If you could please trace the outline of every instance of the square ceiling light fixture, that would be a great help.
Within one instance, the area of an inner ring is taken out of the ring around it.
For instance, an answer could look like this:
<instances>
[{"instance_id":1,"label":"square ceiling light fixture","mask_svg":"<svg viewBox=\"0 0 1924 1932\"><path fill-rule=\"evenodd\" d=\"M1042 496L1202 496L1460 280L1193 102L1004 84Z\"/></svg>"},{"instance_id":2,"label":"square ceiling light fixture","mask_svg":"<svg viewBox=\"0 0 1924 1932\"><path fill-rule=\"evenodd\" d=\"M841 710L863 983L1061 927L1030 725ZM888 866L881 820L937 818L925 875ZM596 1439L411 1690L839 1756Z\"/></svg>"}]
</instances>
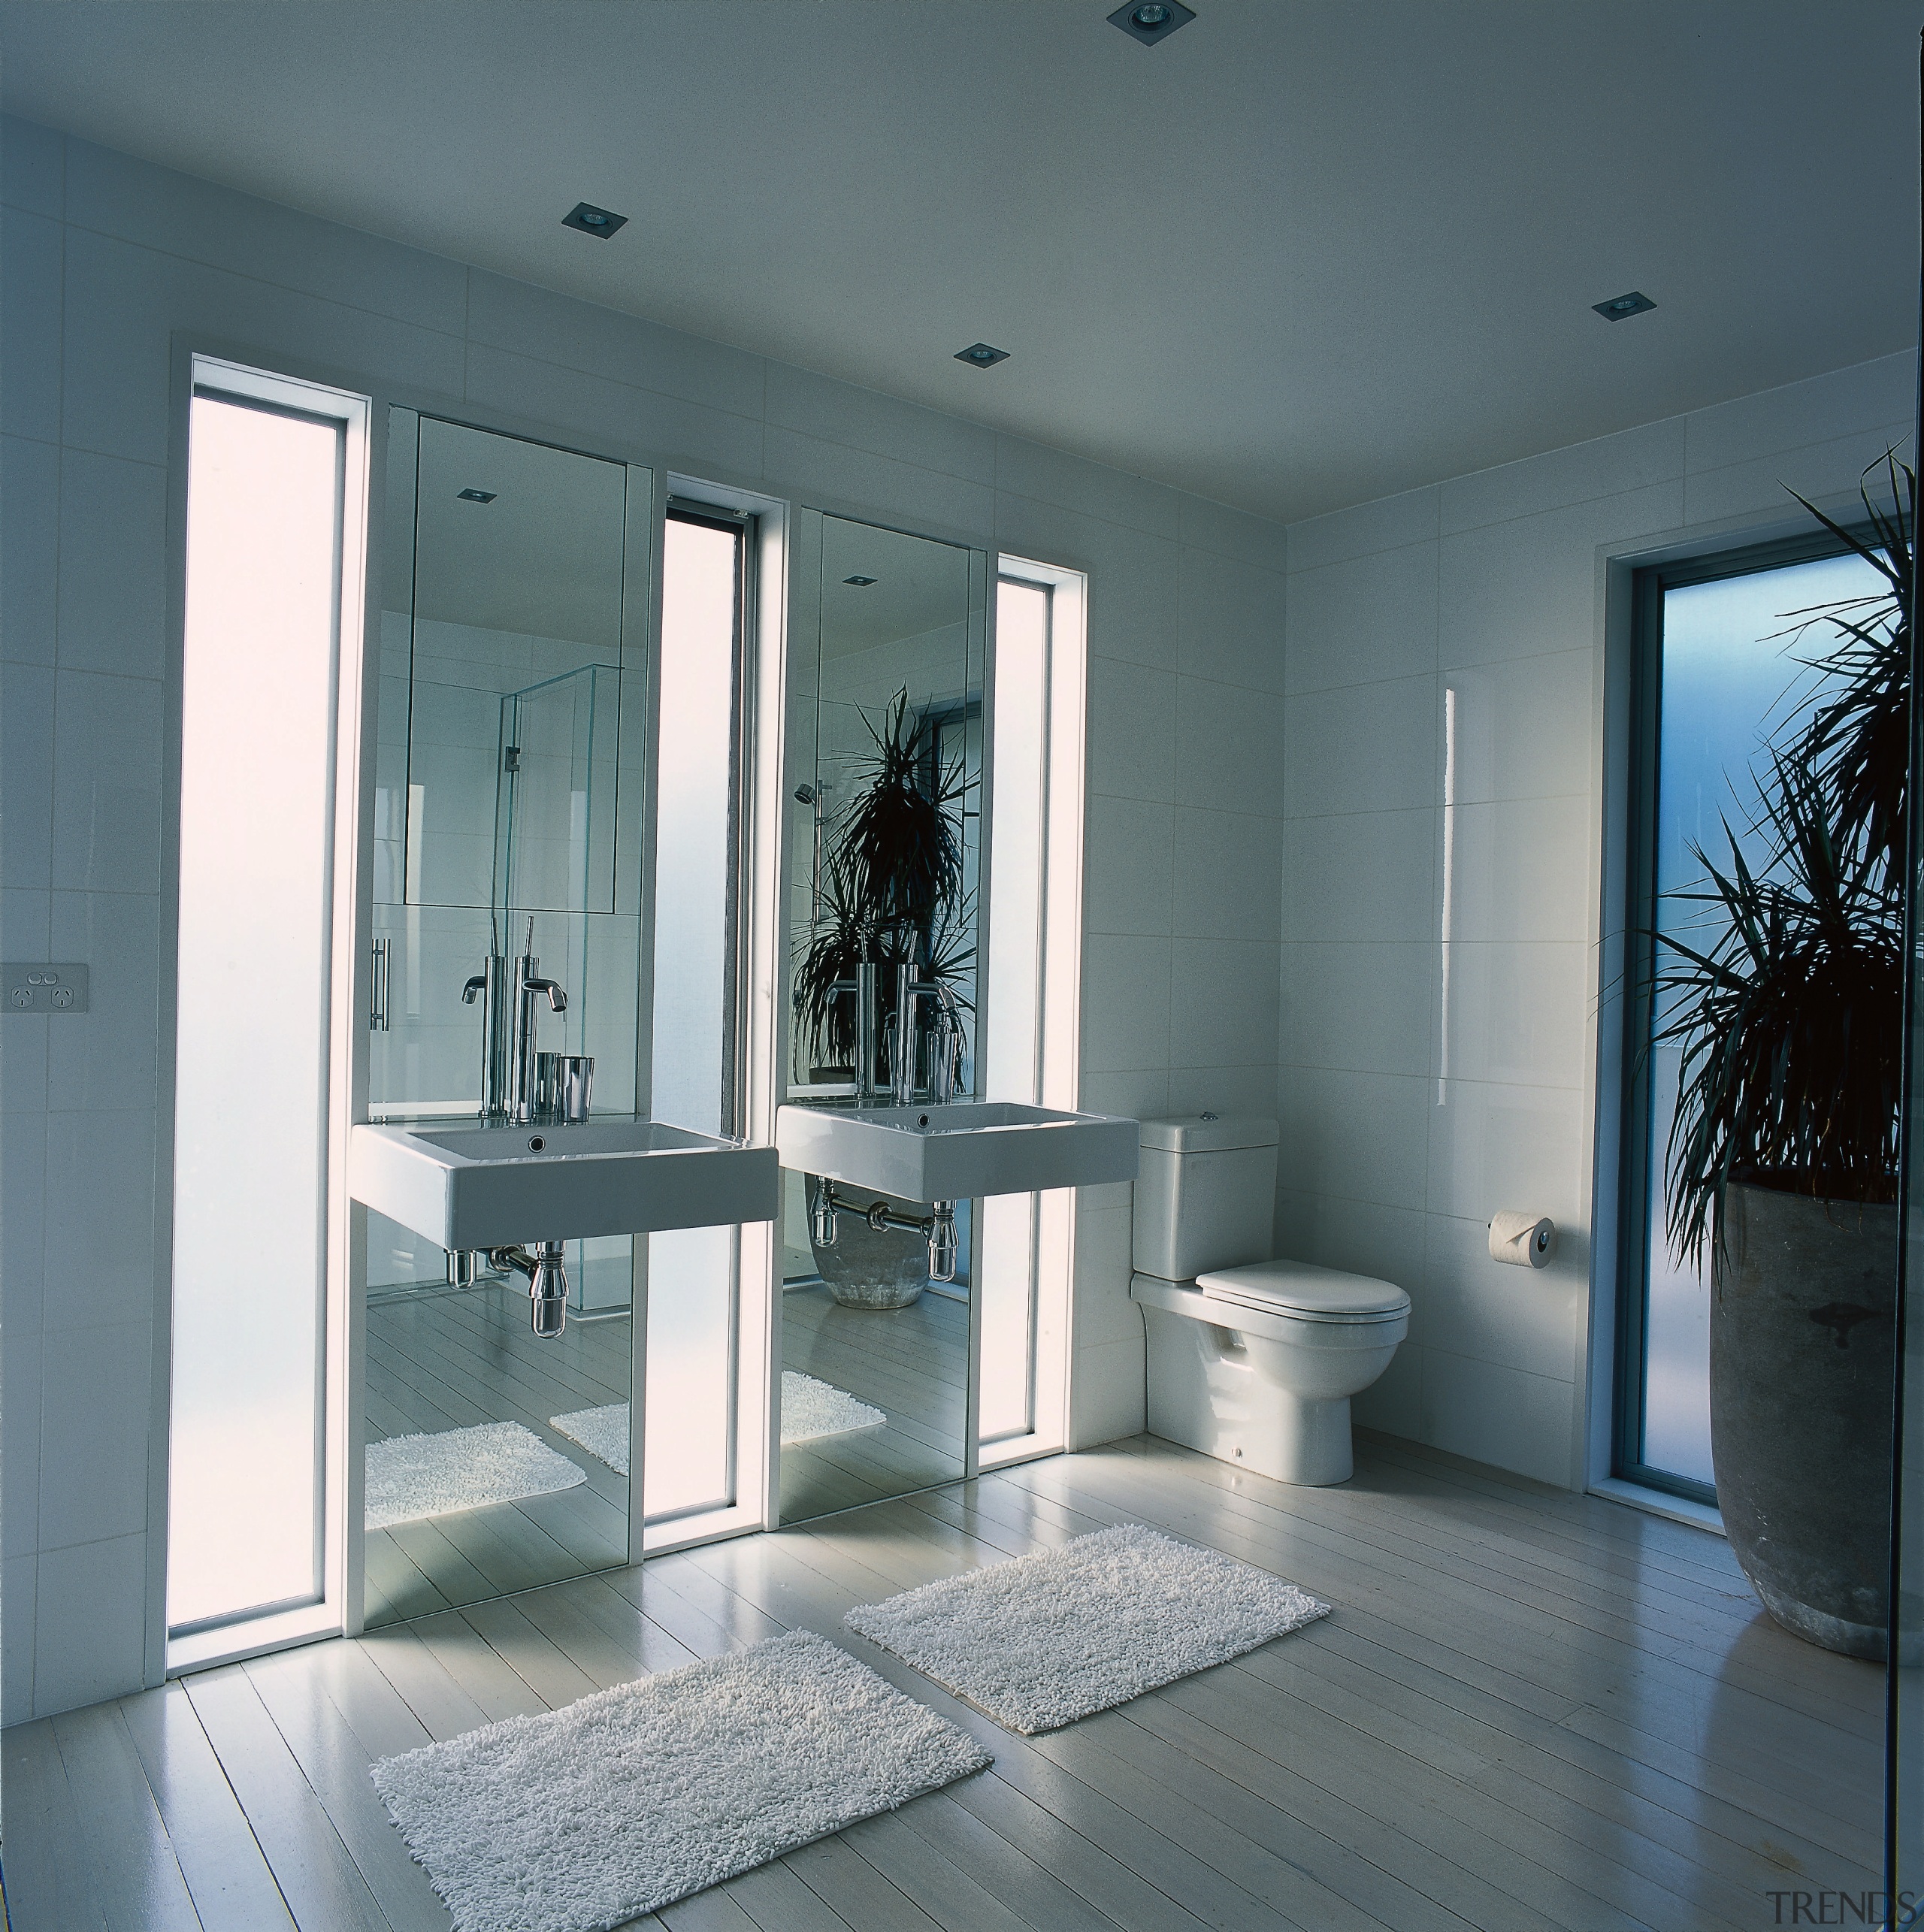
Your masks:
<instances>
[{"instance_id":1,"label":"square ceiling light fixture","mask_svg":"<svg viewBox=\"0 0 1924 1932\"><path fill-rule=\"evenodd\" d=\"M987 368L1003 360L1008 359L1009 353L979 340L957 353L954 358L979 368Z\"/></svg>"},{"instance_id":2,"label":"square ceiling light fixture","mask_svg":"<svg viewBox=\"0 0 1924 1932\"><path fill-rule=\"evenodd\" d=\"M1641 292L1633 291L1615 298L1593 305L1594 311L1608 320L1614 322L1653 310L1656 305L1653 300Z\"/></svg>"},{"instance_id":3,"label":"square ceiling light fixture","mask_svg":"<svg viewBox=\"0 0 1924 1932\"><path fill-rule=\"evenodd\" d=\"M844 584L859 587L866 587L872 585L878 581L874 576L857 574L848 576L842 580Z\"/></svg>"},{"instance_id":4,"label":"square ceiling light fixture","mask_svg":"<svg viewBox=\"0 0 1924 1932\"><path fill-rule=\"evenodd\" d=\"M498 493L470 487L458 492L458 500L482 504L485 504L495 500Z\"/></svg>"},{"instance_id":5,"label":"square ceiling light fixture","mask_svg":"<svg viewBox=\"0 0 1924 1932\"><path fill-rule=\"evenodd\" d=\"M563 224L601 239L610 238L629 218L584 202L578 204L563 219Z\"/></svg>"},{"instance_id":6,"label":"square ceiling light fixture","mask_svg":"<svg viewBox=\"0 0 1924 1932\"><path fill-rule=\"evenodd\" d=\"M1145 45L1156 46L1196 17L1193 10L1175 0L1131 0L1107 17L1109 21Z\"/></svg>"}]
</instances>

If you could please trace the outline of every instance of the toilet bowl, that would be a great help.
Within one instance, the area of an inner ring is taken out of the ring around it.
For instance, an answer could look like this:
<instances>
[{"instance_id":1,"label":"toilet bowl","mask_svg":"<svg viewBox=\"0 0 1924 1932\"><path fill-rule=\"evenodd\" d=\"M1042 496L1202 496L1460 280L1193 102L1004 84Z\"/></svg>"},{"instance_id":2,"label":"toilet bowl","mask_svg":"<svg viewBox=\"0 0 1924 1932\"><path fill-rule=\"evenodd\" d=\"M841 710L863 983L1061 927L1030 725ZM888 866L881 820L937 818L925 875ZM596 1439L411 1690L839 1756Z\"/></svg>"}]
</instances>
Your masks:
<instances>
[{"instance_id":1,"label":"toilet bowl","mask_svg":"<svg viewBox=\"0 0 1924 1932\"><path fill-rule=\"evenodd\" d=\"M1276 1123L1206 1114L1142 1123L1141 1165L1135 1191L1133 1300L1142 1308L1147 1338L1147 1425L1152 1433L1278 1480L1317 1486L1343 1482L1354 1473L1350 1400L1378 1379L1408 1331L1408 1295L1387 1281L1286 1259L1266 1259L1276 1172Z\"/></svg>"},{"instance_id":2,"label":"toilet bowl","mask_svg":"<svg viewBox=\"0 0 1924 1932\"><path fill-rule=\"evenodd\" d=\"M1147 1425L1151 1433L1276 1480L1307 1486L1341 1483L1354 1474L1350 1400L1381 1376L1408 1332L1410 1302L1405 1293L1385 1282L1293 1262L1272 1261L1176 1283L1139 1273L1132 1280L1131 1297L1142 1307L1148 1338Z\"/></svg>"}]
</instances>

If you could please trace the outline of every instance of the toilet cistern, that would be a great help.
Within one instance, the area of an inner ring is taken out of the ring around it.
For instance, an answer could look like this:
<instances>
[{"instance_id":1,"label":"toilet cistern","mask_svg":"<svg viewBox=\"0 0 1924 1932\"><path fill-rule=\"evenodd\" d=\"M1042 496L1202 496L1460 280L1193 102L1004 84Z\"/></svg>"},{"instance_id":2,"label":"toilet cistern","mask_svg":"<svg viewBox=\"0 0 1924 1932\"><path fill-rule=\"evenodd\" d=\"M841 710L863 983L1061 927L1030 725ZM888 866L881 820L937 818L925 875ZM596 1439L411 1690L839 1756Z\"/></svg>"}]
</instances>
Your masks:
<instances>
[{"instance_id":1,"label":"toilet cistern","mask_svg":"<svg viewBox=\"0 0 1924 1932\"><path fill-rule=\"evenodd\" d=\"M1390 1283L1269 1256L1277 1163L1276 1123L1206 1114L1142 1123L1141 1162L1135 1193L1133 1299L1142 1308L1147 1336L1147 1411L1150 1432L1272 1479L1305 1486L1339 1483L1354 1473L1349 1401L1381 1376L1408 1330L1410 1297Z\"/></svg>"}]
</instances>

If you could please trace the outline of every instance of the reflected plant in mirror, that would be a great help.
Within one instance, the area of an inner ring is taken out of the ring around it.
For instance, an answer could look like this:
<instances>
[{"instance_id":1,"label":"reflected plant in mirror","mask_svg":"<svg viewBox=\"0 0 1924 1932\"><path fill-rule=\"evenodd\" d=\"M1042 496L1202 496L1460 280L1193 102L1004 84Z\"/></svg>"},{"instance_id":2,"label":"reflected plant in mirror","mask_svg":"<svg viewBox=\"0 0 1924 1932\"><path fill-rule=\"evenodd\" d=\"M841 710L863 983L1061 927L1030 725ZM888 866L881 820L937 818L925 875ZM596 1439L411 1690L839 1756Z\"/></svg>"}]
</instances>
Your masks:
<instances>
[{"instance_id":1,"label":"reflected plant in mirror","mask_svg":"<svg viewBox=\"0 0 1924 1932\"><path fill-rule=\"evenodd\" d=\"M960 1015L973 1011L974 895L965 887L963 803L976 779L960 755L943 758L935 717L912 707L906 687L896 693L879 720L863 711L875 749L852 767L856 789L839 810L823 817L818 915L799 945L794 978L797 1048L817 1078L851 1078L864 1096L885 1075L877 1063L894 1033L894 1063L906 1054L898 1100L912 1099L919 1066L927 1090L952 1093L963 1040ZM918 997L902 1011L900 969L909 969L911 989L927 988L932 1014Z\"/></svg>"}]
</instances>

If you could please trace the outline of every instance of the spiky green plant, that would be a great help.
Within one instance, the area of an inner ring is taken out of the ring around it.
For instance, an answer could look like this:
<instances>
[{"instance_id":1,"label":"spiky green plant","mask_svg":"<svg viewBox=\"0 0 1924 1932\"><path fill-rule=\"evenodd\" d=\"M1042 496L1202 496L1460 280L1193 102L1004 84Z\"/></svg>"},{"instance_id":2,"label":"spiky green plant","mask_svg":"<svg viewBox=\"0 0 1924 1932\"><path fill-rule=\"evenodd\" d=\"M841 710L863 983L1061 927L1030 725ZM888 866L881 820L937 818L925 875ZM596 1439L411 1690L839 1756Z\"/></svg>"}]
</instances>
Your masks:
<instances>
[{"instance_id":1,"label":"spiky green plant","mask_svg":"<svg viewBox=\"0 0 1924 1932\"><path fill-rule=\"evenodd\" d=\"M893 1010L897 966L915 965L924 977L948 981L964 1010L973 1010L964 989L974 966L974 894L965 892L961 807L973 779L959 759L943 764L936 756L934 721L909 709L906 688L894 695L878 721L862 713L876 748L855 766L860 788L824 828L819 915L797 947L792 991L799 1050L812 1062L852 1066L858 1054L855 1003L847 991L858 963L870 960L879 966L879 1022Z\"/></svg>"},{"instance_id":2,"label":"spiky green plant","mask_svg":"<svg viewBox=\"0 0 1924 1932\"><path fill-rule=\"evenodd\" d=\"M1735 1181L1828 1199L1870 1202L1896 1199L1904 994L1904 896L1908 866L1912 546L1917 507L1916 474L1889 456L1889 505L1862 491L1871 535L1861 537L1799 497L1815 518L1884 577L1889 591L1798 613L1800 638L1827 627L1833 641L1797 661L1826 679L1826 695L1774 742L1752 834L1764 834L1769 857L1757 868L1726 821L1723 863L1693 846L1708 884L1670 898L1701 909L1684 933L1659 933L1653 989L1660 1020L1652 1042L1680 1049L1679 1093L1665 1153L1666 1235L1677 1258L1696 1262L1721 1222L1726 1189Z\"/></svg>"},{"instance_id":3,"label":"spiky green plant","mask_svg":"<svg viewBox=\"0 0 1924 1932\"><path fill-rule=\"evenodd\" d=\"M1875 1202L1896 1199L1904 959L1901 890L1886 864L1867 862L1862 834L1839 844L1825 786L1812 772L1778 757L1765 794L1765 823L1779 842L1777 861L1763 874L1749 866L1738 837L1725 826L1730 860L1721 867L1696 850L1709 880L1705 890L1674 896L1708 908L1716 937L1700 948L1672 932L1664 942L1677 962L1658 974L1656 987L1671 1016L1654 1039L1681 1048L1679 1097L1666 1147L1666 1231L1674 1253L1699 1260L1732 1181L1834 1199Z\"/></svg>"},{"instance_id":4,"label":"spiky green plant","mask_svg":"<svg viewBox=\"0 0 1924 1932\"><path fill-rule=\"evenodd\" d=\"M1835 642L1800 661L1841 688L1819 706L1803 730L1795 754L1816 776L1827 797L1833 833L1847 846L1862 837L1866 861L1896 863L1904 844L1909 764L1913 534L1916 527L1917 476L1892 452L1881 464L1889 486L1889 504L1873 497L1867 479L1860 488L1870 534L1847 530L1799 495L1797 499L1814 517L1886 580L1886 590L1803 614L1834 633Z\"/></svg>"},{"instance_id":5,"label":"spiky green plant","mask_svg":"<svg viewBox=\"0 0 1924 1932\"><path fill-rule=\"evenodd\" d=\"M862 714L876 748L856 766L861 786L833 830L852 892L877 928L926 938L942 906L960 894L964 869L958 806L967 784L959 760L942 768L933 758L934 724L926 715L910 712L906 688L890 700L880 724Z\"/></svg>"}]
</instances>

